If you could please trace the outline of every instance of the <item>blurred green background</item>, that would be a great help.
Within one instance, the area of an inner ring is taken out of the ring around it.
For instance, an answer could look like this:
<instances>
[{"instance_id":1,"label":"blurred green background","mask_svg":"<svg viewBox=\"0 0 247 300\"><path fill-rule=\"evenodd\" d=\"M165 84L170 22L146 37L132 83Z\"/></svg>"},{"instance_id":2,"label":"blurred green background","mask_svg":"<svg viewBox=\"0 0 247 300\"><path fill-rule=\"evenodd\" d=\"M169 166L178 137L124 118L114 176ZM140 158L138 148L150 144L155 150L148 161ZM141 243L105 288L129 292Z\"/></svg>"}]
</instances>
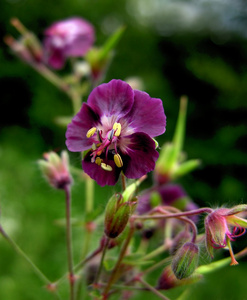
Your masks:
<instances>
[{"instance_id":1,"label":"blurred green background","mask_svg":"<svg viewBox=\"0 0 247 300\"><path fill-rule=\"evenodd\" d=\"M151 96L162 99L167 117L167 129L165 134L157 139L161 144L172 139L181 95L187 95L189 100L186 138L184 148L190 158L200 158L203 163L200 169L180 180L186 190L193 200L201 206L215 206L247 203L247 154L247 124L246 120L247 110L247 8L245 0L226 1L200 0L196 1L150 0L120 0L116 1L82 0L43 1L39 0L0 0L0 89L1 95L0 118L0 193L1 221L7 231L53 281L66 271L66 253L64 245L64 228L55 225L53 221L64 217L64 196L62 192L53 191L44 181L37 167L36 161L41 157L43 152L54 149L59 150L65 149L64 138L65 129L58 128L54 123L54 118L59 115L72 115L72 109L68 98L28 66L17 59L2 41L7 32L17 38L18 34L9 22L10 18L17 17L32 31L42 39L42 32L54 21L74 16L81 16L94 24L97 37L96 45L100 46L112 32L122 25L126 25L126 30L116 49L114 58L105 78L106 82L114 78L126 79L131 76L138 76L143 80L145 89ZM6 300L53 299L41 286L40 282L21 258L17 257L10 247L0 237L0 299ZM247 262L243 259L238 267L228 267L207 276L204 281L196 284L191 288L190 299L223 299L242 300L247 299L245 278ZM84 184L76 182L73 188L73 216L79 218L83 215L84 205ZM96 206L103 210L105 203L118 186L113 188L96 188ZM74 235L76 242L74 247L75 259L79 258L83 238L80 228L75 228ZM246 238L242 236L234 246L234 250L238 251L247 245ZM147 292L139 295L136 299L158 298ZM71 155L72 164L81 165L79 155ZM174 300L179 292L168 293Z\"/></svg>"}]
</instances>

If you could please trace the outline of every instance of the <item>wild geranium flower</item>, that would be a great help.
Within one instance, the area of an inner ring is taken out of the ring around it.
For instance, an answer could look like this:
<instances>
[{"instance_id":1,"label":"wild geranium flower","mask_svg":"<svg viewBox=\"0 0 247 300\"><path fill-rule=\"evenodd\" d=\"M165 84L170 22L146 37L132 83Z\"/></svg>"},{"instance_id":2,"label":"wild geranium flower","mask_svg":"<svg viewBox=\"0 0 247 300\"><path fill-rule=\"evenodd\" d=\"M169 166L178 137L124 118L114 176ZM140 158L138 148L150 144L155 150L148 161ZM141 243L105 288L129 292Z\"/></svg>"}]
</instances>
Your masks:
<instances>
[{"instance_id":1,"label":"wild geranium flower","mask_svg":"<svg viewBox=\"0 0 247 300\"><path fill-rule=\"evenodd\" d=\"M225 208L219 208L215 210L211 213L206 216L205 221L206 241L206 245L210 255L213 257L213 248L217 249L219 248L223 248L230 245L230 241L234 241L238 237L244 234L246 230L247 226L247 220L242 218L235 215L247 210L247 205L238 205L231 209Z\"/></svg>"},{"instance_id":2,"label":"wild geranium flower","mask_svg":"<svg viewBox=\"0 0 247 300\"><path fill-rule=\"evenodd\" d=\"M44 47L44 59L49 65L55 69L61 69L64 65L65 61L67 57L77 57L85 55L92 46L95 38L94 33L94 28L90 23L83 19L78 17L72 18L56 22L49 27L45 32Z\"/></svg>"},{"instance_id":3,"label":"wild geranium flower","mask_svg":"<svg viewBox=\"0 0 247 300\"><path fill-rule=\"evenodd\" d=\"M188 211L193 210L199 208L189 197L181 186L177 184L163 184L165 185L156 186L146 190L139 196L137 211L139 214L143 214L149 212L154 206L161 205L165 206L169 205L177 208L183 211ZM195 222L197 222L198 218L197 216L191 216L190 218Z\"/></svg>"},{"instance_id":4,"label":"wild geranium flower","mask_svg":"<svg viewBox=\"0 0 247 300\"><path fill-rule=\"evenodd\" d=\"M126 82L119 80L113 80L108 83L102 84L94 89L89 96L87 103L83 104L81 109L68 126L66 134L66 145L70 151L77 152L89 150L82 162L82 166L85 172L101 186L108 185L114 185L117 181L121 171L129 178L139 178L144 175L153 170L159 154L155 149L155 143L152 138L165 132L166 118L161 100L156 98L151 98L147 93L132 89Z\"/></svg>"}]
</instances>

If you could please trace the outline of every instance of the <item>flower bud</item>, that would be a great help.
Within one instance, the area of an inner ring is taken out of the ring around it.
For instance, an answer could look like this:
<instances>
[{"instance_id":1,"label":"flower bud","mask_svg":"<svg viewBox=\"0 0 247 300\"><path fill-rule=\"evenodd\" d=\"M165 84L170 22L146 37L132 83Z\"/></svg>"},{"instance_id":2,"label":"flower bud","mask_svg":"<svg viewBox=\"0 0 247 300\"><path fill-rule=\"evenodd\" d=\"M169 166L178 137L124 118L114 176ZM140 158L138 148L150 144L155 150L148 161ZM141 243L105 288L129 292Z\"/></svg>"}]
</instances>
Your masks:
<instances>
[{"instance_id":1,"label":"flower bud","mask_svg":"<svg viewBox=\"0 0 247 300\"><path fill-rule=\"evenodd\" d=\"M202 278L202 275L200 274L196 274L196 276L189 277L182 280L178 280L172 271L171 266L167 266L163 271L158 281L158 283L156 287L156 289L163 290L167 290L178 286L190 284L194 283L198 281Z\"/></svg>"},{"instance_id":2,"label":"flower bud","mask_svg":"<svg viewBox=\"0 0 247 300\"><path fill-rule=\"evenodd\" d=\"M124 203L124 197L123 199L122 195L117 194L110 198L106 207L105 214L105 234L110 238L115 238L120 235L126 226L128 222L130 214L131 214L133 203L128 201Z\"/></svg>"},{"instance_id":3,"label":"flower bud","mask_svg":"<svg viewBox=\"0 0 247 300\"><path fill-rule=\"evenodd\" d=\"M181 279L189 277L195 270L196 269L198 265L199 255L199 250L198 246L191 242L187 242L178 250L173 259L172 264L172 269L177 279Z\"/></svg>"},{"instance_id":4,"label":"flower bud","mask_svg":"<svg viewBox=\"0 0 247 300\"><path fill-rule=\"evenodd\" d=\"M44 156L45 160L40 160L39 159L38 164L45 178L49 183L52 187L59 189L63 189L68 185L72 183L72 179L70 175L69 168L69 159L68 155L66 151L61 152L61 158L57 153L53 152L45 153Z\"/></svg>"}]
</instances>

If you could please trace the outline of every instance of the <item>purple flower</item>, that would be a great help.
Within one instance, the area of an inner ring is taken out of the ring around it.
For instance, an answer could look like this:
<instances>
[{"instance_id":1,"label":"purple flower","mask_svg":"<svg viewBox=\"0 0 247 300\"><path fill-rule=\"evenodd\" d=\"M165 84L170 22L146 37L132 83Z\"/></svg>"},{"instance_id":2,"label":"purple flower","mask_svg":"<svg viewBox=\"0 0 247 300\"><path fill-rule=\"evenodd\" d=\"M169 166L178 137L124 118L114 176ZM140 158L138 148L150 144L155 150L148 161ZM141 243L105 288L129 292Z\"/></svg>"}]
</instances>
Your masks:
<instances>
[{"instance_id":1,"label":"purple flower","mask_svg":"<svg viewBox=\"0 0 247 300\"><path fill-rule=\"evenodd\" d=\"M247 219L242 218L235 215L247 211L247 205L239 205L230 209L226 208L219 208L215 210L211 213L206 216L205 220L206 242L207 249L212 258L213 256L213 248L217 249L219 248L223 248L227 246L227 240L234 241L238 237L244 234L246 230L247 226ZM234 258L232 264L235 264Z\"/></svg>"},{"instance_id":2,"label":"purple flower","mask_svg":"<svg viewBox=\"0 0 247 300\"><path fill-rule=\"evenodd\" d=\"M45 31L44 48L44 59L49 65L55 69L61 69L64 65L65 61L67 57L75 57L82 56L86 54L93 44L95 39L93 26L82 18L75 17L66 20L60 21L53 24Z\"/></svg>"},{"instance_id":3,"label":"purple flower","mask_svg":"<svg viewBox=\"0 0 247 300\"><path fill-rule=\"evenodd\" d=\"M82 165L84 171L100 185L115 185L122 170L127 178L139 178L154 169L156 161L159 155L155 148L155 143L152 138L165 132L166 118L161 100L156 98L151 98L147 93L133 89L126 83L120 80L113 80L95 88L89 96L87 103L83 104L81 109L68 126L66 134L66 145L70 151L77 152L89 150L83 160Z\"/></svg>"},{"instance_id":4,"label":"purple flower","mask_svg":"<svg viewBox=\"0 0 247 300\"><path fill-rule=\"evenodd\" d=\"M152 208L152 200L156 197L161 202L157 204L168 206L172 206L177 208L183 211L188 211L193 210L199 207L189 198L184 190L180 185L176 184L166 184L159 186L146 190L140 195L137 208L137 213L142 214L149 212ZM193 221L197 222L197 216L192 216L190 217Z\"/></svg>"}]
</instances>

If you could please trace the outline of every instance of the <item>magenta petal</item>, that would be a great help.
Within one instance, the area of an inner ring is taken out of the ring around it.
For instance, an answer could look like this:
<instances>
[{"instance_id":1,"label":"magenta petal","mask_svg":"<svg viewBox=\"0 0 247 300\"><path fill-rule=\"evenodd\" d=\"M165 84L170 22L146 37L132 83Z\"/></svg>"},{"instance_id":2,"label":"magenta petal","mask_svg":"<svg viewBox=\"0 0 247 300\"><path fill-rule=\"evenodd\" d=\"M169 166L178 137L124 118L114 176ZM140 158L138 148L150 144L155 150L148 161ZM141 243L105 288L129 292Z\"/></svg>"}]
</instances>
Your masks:
<instances>
[{"instance_id":1,"label":"magenta petal","mask_svg":"<svg viewBox=\"0 0 247 300\"><path fill-rule=\"evenodd\" d=\"M120 80L112 80L108 83L102 84L94 89L91 93L88 99L87 103L91 106L93 110L101 116L103 115L110 116L114 115L118 117L118 119L125 115L129 112L132 107L134 100L134 93L131 87L126 83Z\"/></svg>"},{"instance_id":2,"label":"magenta petal","mask_svg":"<svg viewBox=\"0 0 247 300\"><path fill-rule=\"evenodd\" d=\"M69 150L73 152L78 152L86 150L92 147L92 139L86 137L87 131L91 128L96 126L100 122L99 120L99 116L96 114L94 112L85 102L78 114L74 116L71 123L68 126L66 133L66 144Z\"/></svg>"},{"instance_id":3,"label":"magenta petal","mask_svg":"<svg viewBox=\"0 0 247 300\"><path fill-rule=\"evenodd\" d=\"M121 169L117 168L115 164L113 160L111 160L106 163L112 167L112 171L106 171L101 168L101 166L91 162L91 155L90 157L91 152L89 152L85 157L83 161L82 162L82 167L85 173L87 174L101 186L110 185L114 185L117 183L120 173Z\"/></svg>"},{"instance_id":4,"label":"magenta petal","mask_svg":"<svg viewBox=\"0 0 247 300\"><path fill-rule=\"evenodd\" d=\"M144 175L151 171L153 171L155 167L155 163L159 156L159 153L155 149L155 143L147 134L143 133L135 133L125 138L129 139L128 144L126 151L123 155L123 171L126 177L131 178L139 178Z\"/></svg>"},{"instance_id":5,"label":"magenta petal","mask_svg":"<svg viewBox=\"0 0 247 300\"><path fill-rule=\"evenodd\" d=\"M161 100L157 98L152 98L146 93L141 91L135 90L134 93L134 102L133 106L131 110L125 118L129 124L130 127L134 129L135 132L143 132L147 134L152 137L158 136L165 132L166 126L166 117L164 112L163 105Z\"/></svg>"}]
</instances>

